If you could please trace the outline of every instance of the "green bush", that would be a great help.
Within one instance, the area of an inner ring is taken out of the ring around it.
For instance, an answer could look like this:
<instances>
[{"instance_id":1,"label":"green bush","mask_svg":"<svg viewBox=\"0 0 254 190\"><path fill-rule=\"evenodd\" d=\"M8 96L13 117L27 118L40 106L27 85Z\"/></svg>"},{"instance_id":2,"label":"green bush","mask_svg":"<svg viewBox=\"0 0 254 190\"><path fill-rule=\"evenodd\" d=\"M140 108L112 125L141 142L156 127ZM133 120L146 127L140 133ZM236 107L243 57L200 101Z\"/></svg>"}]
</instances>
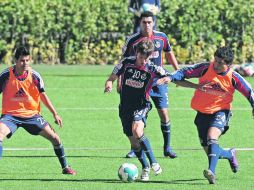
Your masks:
<instances>
[{"instance_id":1,"label":"green bush","mask_svg":"<svg viewBox=\"0 0 254 190\"><path fill-rule=\"evenodd\" d=\"M57 63L76 64L116 64L121 56L121 48L124 43L125 36L132 32L132 14L127 12L128 1L122 0L14 0L1 0L0 5L0 62L11 64L12 60L12 54L15 47L21 44L29 46L32 54L34 63L59 64ZM254 43L254 5L251 0L216 0L212 1L196 0L161 0L161 12L158 16L158 29L169 36L170 41L179 63L193 63L211 59L214 51L218 45L229 45L233 47L236 55L236 63L251 62L254 60L254 55L253 51Z\"/></svg>"}]
</instances>

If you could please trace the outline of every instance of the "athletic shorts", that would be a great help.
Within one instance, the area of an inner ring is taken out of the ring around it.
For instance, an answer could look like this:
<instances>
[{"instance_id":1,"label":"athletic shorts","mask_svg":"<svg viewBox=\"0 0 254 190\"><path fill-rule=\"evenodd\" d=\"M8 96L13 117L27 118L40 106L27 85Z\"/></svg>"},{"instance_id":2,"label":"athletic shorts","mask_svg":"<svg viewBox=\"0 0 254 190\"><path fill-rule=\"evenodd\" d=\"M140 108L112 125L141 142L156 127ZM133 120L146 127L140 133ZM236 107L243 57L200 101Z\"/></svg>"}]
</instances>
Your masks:
<instances>
[{"instance_id":1,"label":"athletic shorts","mask_svg":"<svg viewBox=\"0 0 254 190\"><path fill-rule=\"evenodd\" d=\"M231 111L229 110L221 110L217 112L216 112L213 114L206 114L199 112L198 111L194 122L197 127L198 134L200 139L200 142L202 146L207 146L207 139L208 129L211 127L215 127L221 130L222 134L225 134L229 127L228 124L229 120L232 115Z\"/></svg>"},{"instance_id":2,"label":"athletic shorts","mask_svg":"<svg viewBox=\"0 0 254 190\"><path fill-rule=\"evenodd\" d=\"M169 108L168 107L169 103L168 96L168 84L165 84L161 85L153 86L153 87L150 93L150 96L154 103L156 108L159 109Z\"/></svg>"},{"instance_id":3,"label":"athletic shorts","mask_svg":"<svg viewBox=\"0 0 254 190\"><path fill-rule=\"evenodd\" d=\"M146 128L146 121L148 116L148 112L152 109L152 106L150 102L146 104L146 106L139 109L134 109L136 110L130 109L126 109L123 107L119 106L119 116L121 120L122 125L124 134L129 137L132 136L133 136L132 129L132 125L133 121L143 121Z\"/></svg>"},{"instance_id":4,"label":"athletic shorts","mask_svg":"<svg viewBox=\"0 0 254 190\"><path fill-rule=\"evenodd\" d=\"M45 126L49 125L47 121L40 115L36 115L28 118L25 118L13 116L6 114L7 115L2 115L0 119L0 123L2 123L6 125L10 130L11 131L7 136L7 138L9 138L14 134L16 130L20 127L24 128L26 131L33 135L38 135L45 127Z\"/></svg>"}]
</instances>

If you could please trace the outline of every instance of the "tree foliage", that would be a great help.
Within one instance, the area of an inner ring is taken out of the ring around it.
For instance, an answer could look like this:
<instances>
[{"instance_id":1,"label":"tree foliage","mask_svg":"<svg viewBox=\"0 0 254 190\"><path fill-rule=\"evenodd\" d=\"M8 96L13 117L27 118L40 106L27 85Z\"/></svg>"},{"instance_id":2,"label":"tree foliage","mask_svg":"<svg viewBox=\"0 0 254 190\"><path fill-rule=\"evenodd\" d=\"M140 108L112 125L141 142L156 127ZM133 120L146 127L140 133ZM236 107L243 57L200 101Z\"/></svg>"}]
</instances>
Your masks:
<instances>
[{"instance_id":1,"label":"tree foliage","mask_svg":"<svg viewBox=\"0 0 254 190\"><path fill-rule=\"evenodd\" d=\"M0 0L0 62L10 64L12 61L12 55L15 47L21 44L29 46L35 63L41 63L54 64L58 63L75 64L115 64L121 56L121 48L124 42L126 36L132 32L132 14L127 12L128 1L122 0ZM203 60L209 60L217 46L224 45L229 45L233 47L236 54L236 62L249 62L254 60L254 53L253 49L254 41L254 4L249 0L215 0L211 1L203 0L161 0L161 12L158 17L159 30L169 35L170 42L180 63L191 63Z\"/></svg>"}]
</instances>

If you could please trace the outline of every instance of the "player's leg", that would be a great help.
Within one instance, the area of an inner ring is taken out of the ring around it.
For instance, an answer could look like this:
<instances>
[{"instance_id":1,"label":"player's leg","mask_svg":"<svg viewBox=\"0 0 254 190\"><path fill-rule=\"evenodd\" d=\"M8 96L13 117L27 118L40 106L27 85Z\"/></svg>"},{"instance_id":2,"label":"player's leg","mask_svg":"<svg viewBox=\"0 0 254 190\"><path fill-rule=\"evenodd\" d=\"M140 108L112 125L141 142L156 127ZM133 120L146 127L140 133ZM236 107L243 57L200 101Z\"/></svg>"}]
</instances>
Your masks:
<instances>
[{"instance_id":1,"label":"player's leg","mask_svg":"<svg viewBox=\"0 0 254 190\"><path fill-rule=\"evenodd\" d=\"M13 117L9 115L3 115L0 120L0 159L2 158L3 150L3 141L5 137L10 138L12 135L17 129L17 123L16 125L17 120Z\"/></svg>"},{"instance_id":2,"label":"player's leg","mask_svg":"<svg viewBox=\"0 0 254 190\"><path fill-rule=\"evenodd\" d=\"M150 143L149 139L144 135L144 125L143 121L134 121L132 125L132 132L135 137L138 141L141 147L144 151L146 155L149 160L151 167L156 175L160 174L162 171L161 167L160 166L156 160L152 149Z\"/></svg>"},{"instance_id":3,"label":"player's leg","mask_svg":"<svg viewBox=\"0 0 254 190\"><path fill-rule=\"evenodd\" d=\"M164 143L163 148L164 152L164 156L166 156L172 158L176 158L177 156L177 154L172 150L171 145L171 125L168 110L169 101L168 100L168 85L160 85L152 88L150 95L157 109L160 120L161 126L160 124L161 131L163 135Z\"/></svg>"},{"instance_id":4,"label":"player's leg","mask_svg":"<svg viewBox=\"0 0 254 190\"><path fill-rule=\"evenodd\" d=\"M141 147L137 139L133 136L129 136L128 138L129 138L131 145L132 149L142 166L142 172L140 176L141 181L149 181L150 166L146 159L146 156L143 149Z\"/></svg>"},{"instance_id":5,"label":"player's leg","mask_svg":"<svg viewBox=\"0 0 254 190\"><path fill-rule=\"evenodd\" d=\"M39 134L40 135L45 138L49 140L52 144L54 148L54 151L56 155L57 156L62 168L62 172L63 174L67 174L76 175L76 171L75 171L72 169L70 167L67 162L67 160L65 154L64 148L61 142L60 138L56 132L48 125L46 125Z\"/></svg>"},{"instance_id":6,"label":"player's leg","mask_svg":"<svg viewBox=\"0 0 254 190\"><path fill-rule=\"evenodd\" d=\"M2 144L5 137L11 132L9 128L3 123L0 122L0 160L2 158L3 144Z\"/></svg>"},{"instance_id":7,"label":"player's leg","mask_svg":"<svg viewBox=\"0 0 254 190\"><path fill-rule=\"evenodd\" d=\"M55 132L50 126L48 122L41 116L39 115L34 116L29 118L24 118L23 121L22 127L28 132L32 135L39 135L49 140L52 144L54 148L55 153L58 158L63 170L62 171L63 174L70 174L75 175L76 173L75 171L70 168L67 162L64 151L64 148L59 137Z\"/></svg>"}]
</instances>

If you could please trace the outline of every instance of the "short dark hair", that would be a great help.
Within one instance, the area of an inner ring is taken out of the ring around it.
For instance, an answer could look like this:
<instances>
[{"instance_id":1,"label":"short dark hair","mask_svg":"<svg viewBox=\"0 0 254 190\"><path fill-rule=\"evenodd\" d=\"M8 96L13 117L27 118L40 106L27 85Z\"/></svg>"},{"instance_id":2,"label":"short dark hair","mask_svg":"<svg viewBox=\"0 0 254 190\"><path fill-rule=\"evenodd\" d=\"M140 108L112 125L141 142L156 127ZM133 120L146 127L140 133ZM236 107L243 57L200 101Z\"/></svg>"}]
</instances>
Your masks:
<instances>
[{"instance_id":1,"label":"short dark hair","mask_svg":"<svg viewBox=\"0 0 254 190\"><path fill-rule=\"evenodd\" d=\"M137 48L137 53L139 53L143 55L146 55L148 57L153 53L154 49L154 45L153 41L149 39L146 39L138 43Z\"/></svg>"},{"instance_id":2,"label":"short dark hair","mask_svg":"<svg viewBox=\"0 0 254 190\"><path fill-rule=\"evenodd\" d=\"M30 54L28 48L25 47L25 46L21 46L17 48L16 48L14 56L17 61L20 57L25 56L29 56Z\"/></svg>"},{"instance_id":3,"label":"short dark hair","mask_svg":"<svg viewBox=\"0 0 254 190\"><path fill-rule=\"evenodd\" d=\"M234 54L233 50L230 47L226 46L222 46L224 47L219 47L214 54L214 56L218 57L219 58L223 59L223 60L225 63L230 65L230 63L231 65L234 59Z\"/></svg>"},{"instance_id":4,"label":"short dark hair","mask_svg":"<svg viewBox=\"0 0 254 190\"><path fill-rule=\"evenodd\" d=\"M149 11L146 11L142 13L140 17L140 21L143 17L152 17L152 18L154 22L154 14L153 13Z\"/></svg>"}]
</instances>

